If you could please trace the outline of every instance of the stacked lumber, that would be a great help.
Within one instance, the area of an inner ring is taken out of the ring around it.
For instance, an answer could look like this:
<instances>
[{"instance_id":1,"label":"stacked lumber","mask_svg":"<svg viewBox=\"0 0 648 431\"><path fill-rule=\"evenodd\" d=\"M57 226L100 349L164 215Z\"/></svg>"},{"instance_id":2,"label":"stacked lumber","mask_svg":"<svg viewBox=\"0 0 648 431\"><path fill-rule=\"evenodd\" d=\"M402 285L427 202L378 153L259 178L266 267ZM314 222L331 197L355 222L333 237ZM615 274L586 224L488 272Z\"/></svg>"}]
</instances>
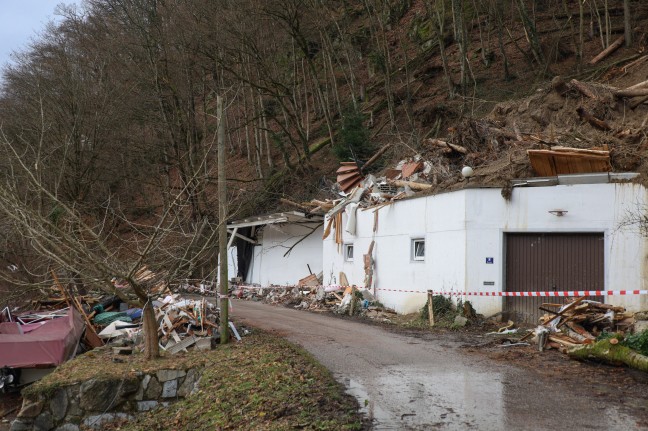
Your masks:
<instances>
[{"instance_id":1,"label":"stacked lumber","mask_svg":"<svg viewBox=\"0 0 648 431\"><path fill-rule=\"evenodd\" d=\"M542 325L534 331L541 351L544 347L561 348L570 348L585 344L593 344L599 335L605 332L626 332L634 323L633 313L626 312L625 308L582 298L579 298L568 304L542 304L540 309L549 313L540 318Z\"/></svg>"}]
</instances>

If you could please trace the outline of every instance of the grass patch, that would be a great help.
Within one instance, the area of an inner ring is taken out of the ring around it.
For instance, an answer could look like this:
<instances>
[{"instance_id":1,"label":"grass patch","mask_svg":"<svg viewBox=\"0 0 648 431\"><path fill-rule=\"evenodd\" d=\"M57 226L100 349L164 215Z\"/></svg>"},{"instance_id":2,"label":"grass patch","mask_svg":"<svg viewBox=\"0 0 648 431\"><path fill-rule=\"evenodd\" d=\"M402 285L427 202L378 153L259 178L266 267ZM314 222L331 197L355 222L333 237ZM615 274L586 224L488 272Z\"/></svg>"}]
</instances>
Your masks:
<instances>
[{"instance_id":1,"label":"grass patch","mask_svg":"<svg viewBox=\"0 0 648 431\"><path fill-rule=\"evenodd\" d=\"M310 354L280 338L259 331L245 338L243 342L220 347L203 355L206 359L206 369L201 381L199 392L164 409L160 409L141 415L134 421L126 425L122 430L166 430L233 429L275 430L301 429L322 430L363 429L357 402L352 396L344 393L344 388L334 380L329 371L319 364Z\"/></svg>"},{"instance_id":2,"label":"grass patch","mask_svg":"<svg viewBox=\"0 0 648 431\"><path fill-rule=\"evenodd\" d=\"M193 351L173 356L164 356L152 361L147 361L142 354L114 357L110 345L87 352L59 366L55 371L42 379L29 386L22 391L24 395L52 393L57 387L74 385L95 378L101 380L121 380L129 377L136 378L138 373L147 373L152 374L159 370L166 369L185 369L207 365L209 357L205 352Z\"/></svg>"}]
</instances>

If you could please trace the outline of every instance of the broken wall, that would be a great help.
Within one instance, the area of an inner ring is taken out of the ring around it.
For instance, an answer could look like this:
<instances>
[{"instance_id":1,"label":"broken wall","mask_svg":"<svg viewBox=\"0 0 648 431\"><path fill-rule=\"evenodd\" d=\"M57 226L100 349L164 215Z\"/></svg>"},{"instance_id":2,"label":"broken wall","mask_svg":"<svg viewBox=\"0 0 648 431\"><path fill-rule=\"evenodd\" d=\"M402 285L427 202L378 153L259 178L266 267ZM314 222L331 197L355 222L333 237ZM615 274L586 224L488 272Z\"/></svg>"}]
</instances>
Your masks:
<instances>
[{"instance_id":1,"label":"broken wall","mask_svg":"<svg viewBox=\"0 0 648 431\"><path fill-rule=\"evenodd\" d=\"M312 273L317 274L322 271L322 238L323 228L320 223L308 223L304 224L269 224L264 226L263 230L258 236L258 244L254 248L252 255L253 261L247 273L246 282L263 286L276 285L293 285L309 274L309 265ZM289 254L284 256L289 250Z\"/></svg>"},{"instance_id":2,"label":"broken wall","mask_svg":"<svg viewBox=\"0 0 648 431\"><path fill-rule=\"evenodd\" d=\"M641 212L648 202L646 189L642 185L631 183L565 185L542 187L515 187L510 200L503 199L499 188L477 188L399 201L378 209L378 226L374 233L374 208L357 211L356 235L344 231L341 245L336 244L334 231L323 243L324 284L339 284L339 271L345 272L350 284L365 286L364 255L368 250L372 240L376 241L373 254L375 260L373 285L378 301L400 313L416 312L426 303L426 290L465 292L497 292L505 289L505 232L575 233L600 232L604 234L605 262L604 281L606 290L646 289L648 277L648 243L635 228L622 228L621 224L628 214ZM468 296L478 312L487 316L502 311L503 297ZM607 296L605 300L633 311L648 309L647 296ZM425 256L423 260L412 259L412 239L425 239ZM354 246L354 260L346 259L344 248L348 243ZM567 212L562 217L549 212L559 209ZM344 213L342 226L346 226L348 218Z\"/></svg>"},{"instance_id":3,"label":"broken wall","mask_svg":"<svg viewBox=\"0 0 648 431\"><path fill-rule=\"evenodd\" d=\"M335 244L333 232L324 242L324 283L336 284L340 282L338 273L343 270L350 284L365 286L365 274L363 257L368 251L372 240L376 241L373 254L375 260L373 282L377 299L385 305L401 313L418 312L427 300L427 289L461 291L465 284L465 255L466 233L464 228L465 210L464 191L457 192L400 201L378 209L377 229L374 233L374 208L357 211L356 235L344 231L342 248ZM425 239L425 257L418 261L413 255L413 240ZM346 244L353 244L354 252L353 261L346 258L344 248ZM342 226L346 226L348 218L344 213Z\"/></svg>"}]
</instances>

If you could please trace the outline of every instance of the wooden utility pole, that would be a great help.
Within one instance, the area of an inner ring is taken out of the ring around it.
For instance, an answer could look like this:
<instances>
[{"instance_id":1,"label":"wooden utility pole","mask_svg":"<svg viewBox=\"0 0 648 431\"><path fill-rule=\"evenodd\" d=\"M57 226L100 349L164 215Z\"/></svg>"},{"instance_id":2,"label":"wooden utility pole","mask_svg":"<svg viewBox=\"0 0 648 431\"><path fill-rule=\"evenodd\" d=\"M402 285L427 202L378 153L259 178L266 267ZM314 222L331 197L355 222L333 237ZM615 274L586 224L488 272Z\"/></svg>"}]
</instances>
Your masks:
<instances>
[{"instance_id":1,"label":"wooden utility pole","mask_svg":"<svg viewBox=\"0 0 648 431\"><path fill-rule=\"evenodd\" d=\"M217 100L218 135L218 190L219 212L219 249L220 265L219 276L220 320L220 344L226 344L229 340L228 315L229 300L228 302L228 271L227 248L227 206L226 187L225 164L225 126L223 104L222 96L218 95Z\"/></svg>"}]
</instances>

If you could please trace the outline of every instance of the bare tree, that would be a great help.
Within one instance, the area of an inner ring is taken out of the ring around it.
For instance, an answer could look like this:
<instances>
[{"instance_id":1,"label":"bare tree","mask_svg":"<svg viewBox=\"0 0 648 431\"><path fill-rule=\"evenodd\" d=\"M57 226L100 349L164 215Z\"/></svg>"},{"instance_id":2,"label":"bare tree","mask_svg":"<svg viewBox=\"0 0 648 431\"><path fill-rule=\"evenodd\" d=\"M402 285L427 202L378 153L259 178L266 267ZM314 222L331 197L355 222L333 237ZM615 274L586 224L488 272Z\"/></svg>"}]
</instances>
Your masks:
<instances>
[{"instance_id":1,"label":"bare tree","mask_svg":"<svg viewBox=\"0 0 648 431\"><path fill-rule=\"evenodd\" d=\"M5 156L10 159L10 170L5 172L0 183L0 212L29 242L41 259L40 266L33 268L33 272L40 271L42 280L50 268L58 268L83 279L86 284L118 296L123 300L143 307L146 358L153 358L159 355L156 321L152 305L152 288L162 281L174 280L181 276L187 276L195 262L209 255L217 235L216 230L206 219L193 231L186 231L187 219L191 218L191 205L184 190L179 190L168 205L156 214L152 214L147 221L126 219L123 214L106 205L104 218L92 218L65 202L38 177L33 167L28 164L4 134L0 138L0 144ZM136 276L146 265L158 276L144 281ZM117 289L110 281L114 277L128 281L128 289ZM128 225L128 234L121 234L117 227Z\"/></svg>"}]
</instances>

